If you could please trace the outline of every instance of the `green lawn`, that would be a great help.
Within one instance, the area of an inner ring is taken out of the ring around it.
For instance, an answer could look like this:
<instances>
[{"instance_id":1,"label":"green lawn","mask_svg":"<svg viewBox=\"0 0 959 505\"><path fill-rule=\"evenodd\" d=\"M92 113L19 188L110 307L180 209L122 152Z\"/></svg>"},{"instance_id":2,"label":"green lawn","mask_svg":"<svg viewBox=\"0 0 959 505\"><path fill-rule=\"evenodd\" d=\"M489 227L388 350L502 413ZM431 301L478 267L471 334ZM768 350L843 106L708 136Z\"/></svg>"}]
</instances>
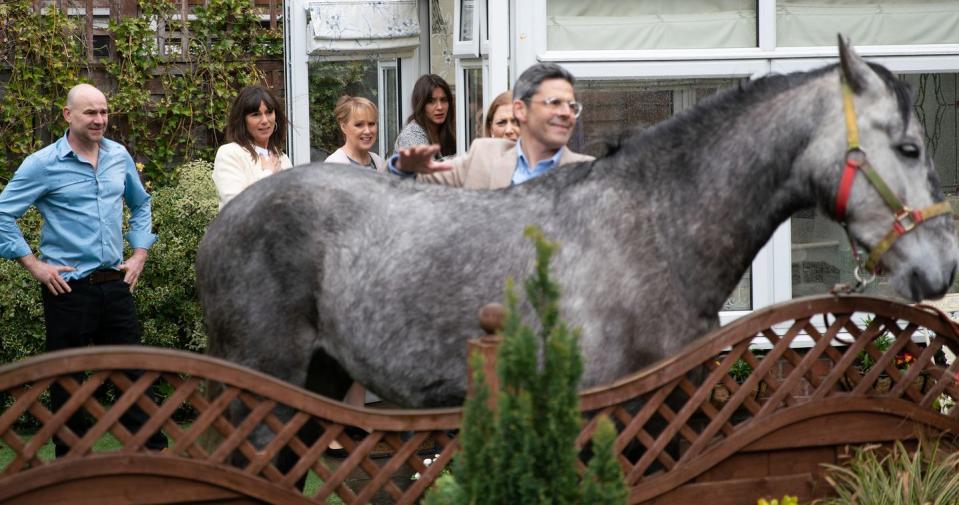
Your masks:
<instances>
[{"instance_id":1,"label":"green lawn","mask_svg":"<svg viewBox=\"0 0 959 505\"><path fill-rule=\"evenodd\" d=\"M107 433L94 443L93 452L107 452L119 450L123 445L111 434ZM305 484L304 493L307 496L314 496L319 490L323 483L319 477L314 471L310 470ZM0 440L0 472L2 472L13 459L15 455L14 451ZM49 461L54 459L54 447L52 441L48 441L39 451L39 458L43 461ZM344 502L334 495L327 500L327 504L332 505L340 505Z\"/></svg>"}]
</instances>

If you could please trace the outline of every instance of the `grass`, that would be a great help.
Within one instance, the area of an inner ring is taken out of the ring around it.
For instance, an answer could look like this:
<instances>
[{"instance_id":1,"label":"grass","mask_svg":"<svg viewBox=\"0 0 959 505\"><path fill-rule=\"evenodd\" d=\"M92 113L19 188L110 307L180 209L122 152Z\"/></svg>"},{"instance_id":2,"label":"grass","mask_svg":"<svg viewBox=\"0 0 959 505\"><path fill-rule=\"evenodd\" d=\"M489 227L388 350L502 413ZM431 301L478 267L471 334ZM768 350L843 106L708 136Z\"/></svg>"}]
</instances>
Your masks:
<instances>
[{"instance_id":1,"label":"grass","mask_svg":"<svg viewBox=\"0 0 959 505\"><path fill-rule=\"evenodd\" d=\"M110 452L119 450L123 445L111 434L107 432L93 444L93 452ZM312 470L310 470L307 477L303 492L307 496L314 497L324 483L317 474ZM0 473L11 463L15 456L14 450L0 440ZM42 446L38 454L39 459L43 461L49 461L53 460L55 455L52 441L49 441ZM339 505L343 504L342 500L338 497L334 495L327 499L327 505ZM31 436L26 436L25 439L29 440Z\"/></svg>"},{"instance_id":2,"label":"grass","mask_svg":"<svg viewBox=\"0 0 959 505\"><path fill-rule=\"evenodd\" d=\"M827 470L826 480L834 489L837 496L817 503L824 505L845 505L853 503L860 505L911 505L915 504L946 505L959 503L959 454L950 449L940 449L939 440L920 442L915 451L908 451L899 440L890 451L877 444L858 448L853 459L845 465L824 465Z\"/></svg>"}]
</instances>

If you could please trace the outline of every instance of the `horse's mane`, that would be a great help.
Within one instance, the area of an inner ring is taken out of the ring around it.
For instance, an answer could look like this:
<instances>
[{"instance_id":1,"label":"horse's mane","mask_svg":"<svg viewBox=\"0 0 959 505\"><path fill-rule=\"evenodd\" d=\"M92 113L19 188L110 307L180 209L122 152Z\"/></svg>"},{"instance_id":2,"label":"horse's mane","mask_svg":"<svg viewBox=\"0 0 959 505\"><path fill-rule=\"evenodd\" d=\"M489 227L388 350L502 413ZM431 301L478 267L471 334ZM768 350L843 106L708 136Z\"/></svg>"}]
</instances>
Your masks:
<instances>
[{"instance_id":1,"label":"horse's mane","mask_svg":"<svg viewBox=\"0 0 959 505\"><path fill-rule=\"evenodd\" d=\"M629 148L625 153L628 157L634 149L641 149L643 144L654 138L672 135L687 135L692 131L712 125L716 120L725 121L739 111L745 110L749 105L766 100L788 90L803 84L835 69L839 64L833 64L815 70L785 74L770 74L754 80L743 80L737 85L718 92L704 99L695 106L653 126L646 124L638 124L603 137L595 143L600 154L599 158L611 157ZM912 100L910 85L897 79L888 69L876 64L868 63L896 97L904 124L908 125Z\"/></svg>"}]
</instances>

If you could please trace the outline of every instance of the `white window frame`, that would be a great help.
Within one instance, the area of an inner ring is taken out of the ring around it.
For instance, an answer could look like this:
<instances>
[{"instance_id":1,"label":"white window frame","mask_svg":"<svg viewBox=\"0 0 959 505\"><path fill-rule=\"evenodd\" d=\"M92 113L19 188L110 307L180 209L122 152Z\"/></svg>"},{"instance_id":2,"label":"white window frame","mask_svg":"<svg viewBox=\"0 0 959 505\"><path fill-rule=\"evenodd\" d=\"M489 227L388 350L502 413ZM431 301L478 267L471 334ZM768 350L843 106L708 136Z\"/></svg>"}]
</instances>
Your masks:
<instances>
[{"instance_id":1,"label":"white window frame","mask_svg":"<svg viewBox=\"0 0 959 505\"><path fill-rule=\"evenodd\" d=\"M485 0L453 0L454 6L454 39L453 52L454 56L479 58L481 45L482 35L480 31L484 23L480 23L480 19L485 15ZM471 22L472 36L472 40L462 40L462 7L464 2L470 2L473 6L472 18Z\"/></svg>"},{"instance_id":2,"label":"white window frame","mask_svg":"<svg viewBox=\"0 0 959 505\"><path fill-rule=\"evenodd\" d=\"M457 152L462 153L468 150L467 138L469 122L468 117L468 107L469 99L467 92L467 81L464 74L466 70L482 69L483 103L481 107L484 113L491 100L486 90L491 89L489 83L489 70L490 66L488 58L456 58L454 62L456 94L455 92L456 110Z\"/></svg>"},{"instance_id":3,"label":"white window frame","mask_svg":"<svg viewBox=\"0 0 959 505\"><path fill-rule=\"evenodd\" d=\"M391 151L393 146L387 143L387 137L386 124L388 123L386 115L389 113L386 102L386 91L387 85L385 74L387 71L391 70L397 73L396 85L401 86L399 66L396 59L377 60L377 106L379 113L378 121L379 125L378 132L378 144L380 148L380 156L385 158ZM397 126L402 130L402 105L397 102ZM397 88L397 101L401 99L402 93Z\"/></svg>"},{"instance_id":4,"label":"white window frame","mask_svg":"<svg viewBox=\"0 0 959 505\"><path fill-rule=\"evenodd\" d=\"M538 61L558 62L582 80L616 79L729 78L755 78L771 73L782 73L810 69L834 62L838 59L836 46L812 47L776 47L776 0L757 0L757 48L694 49L684 50L610 50L554 51L547 50L547 0L509 0L511 10L516 16L511 21L514 34L511 38L512 59L491 58L491 68L509 64L514 76ZM786 220L774 233L771 239L760 251L752 263L752 310L792 299L790 220ZM857 52L869 60L883 65L895 73L933 72L938 73L959 72L959 44L924 44L920 45L888 45L856 46ZM720 313L720 322L725 324L752 311L724 311ZM803 345L801 337L796 345Z\"/></svg>"},{"instance_id":5,"label":"white window frame","mask_svg":"<svg viewBox=\"0 0 959 505\"><path fill-rule=\"evenodd\" d=\"M483 96L482 110L485 112L494 97L510 88L509 75L510 0L475 0L473 25L474 33L479 35L472 41L478 44L474 47L457 49L460 35L459 12L462 0L454 0L454 18L456 26L454 45L454 79L456 110L457 152L462 153L467 150L468 120L466 113L468 109L468 98L462 90L467 89L463 70L482 68Z\"/></svg>"},{"instance_id":6,"label":"white window frame","mask_svg":"<svg viewBox=\"0 0 959 505\"><path fill-rule=\"evenodd\" d=\"M310 163L309 110L309 93L308 78L310 57L307 53L307 46L309 11L309 0L285 0L284 5L284 19L290 22L283 22L284 34L286 93L286 102L290 124L287 139L287 152L294 165ZM370 59L389 64L396 57L400 61L396 65L400 89L398 99L399 125L402 129L404 118L409 115L409 104L415 79L429 70L429 25L428 21L420 23L421 27L419 48L379 57L371 55ZM418 12L420 21L429 19L429 6L426 0L418 0ZM329 57L329 59L360 59L363 55L355 54L348 57ZM381 144L381 151L386 154L391 153L392 147ZM384 119L384 107L379 107L381 124ZM378 86L383 76L378 64Z\"/></svg>"}]
</instances>

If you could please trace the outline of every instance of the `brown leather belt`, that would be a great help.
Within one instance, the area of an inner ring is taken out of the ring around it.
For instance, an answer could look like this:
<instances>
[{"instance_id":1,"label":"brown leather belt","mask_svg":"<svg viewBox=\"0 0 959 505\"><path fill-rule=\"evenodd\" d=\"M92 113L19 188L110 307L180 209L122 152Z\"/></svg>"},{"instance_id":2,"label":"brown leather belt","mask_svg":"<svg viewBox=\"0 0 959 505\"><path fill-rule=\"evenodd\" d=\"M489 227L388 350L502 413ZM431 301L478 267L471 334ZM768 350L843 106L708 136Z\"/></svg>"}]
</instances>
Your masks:
<instances>
[{"instance_id":1,"label":"brown leather belt","mask_svg":"<svg viewBox=\"0 0 959 505\"><path fill-rule=\"evenodd\" d=\"M122 281L124 277L124 272L111 269L103 269L99 270L96 270L86 277L78 279L76 279L76 282L81 282L93 284L99 284L116 281Z\"/></svg>"}]
</instances>

